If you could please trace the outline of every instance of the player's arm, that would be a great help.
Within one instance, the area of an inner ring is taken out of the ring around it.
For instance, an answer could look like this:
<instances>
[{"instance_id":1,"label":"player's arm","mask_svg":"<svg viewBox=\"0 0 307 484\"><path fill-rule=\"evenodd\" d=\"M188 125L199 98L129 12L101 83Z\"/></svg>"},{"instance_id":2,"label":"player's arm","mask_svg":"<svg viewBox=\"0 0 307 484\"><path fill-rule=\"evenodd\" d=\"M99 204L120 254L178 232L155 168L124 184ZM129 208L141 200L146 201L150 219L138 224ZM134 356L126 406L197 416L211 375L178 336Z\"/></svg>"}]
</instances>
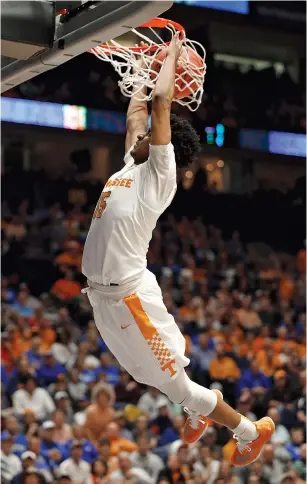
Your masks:
<instances>
[{"instance_id":1,"label":"player's arm","mask_svg":"<svg viewBox=\"0 0 307 484\"><path fill-rule=\"evenodd\" d=\"M155 86L152 97L151 137L151 145L168 145L171 141L171 132L170 119L171 105L174 97L176 68L182 47L182 40L179 39L179 33L174 35L174 36L170 44L165 61L162 67Z\"/></svg>"},{"instance_id":2,"label":"player's arm","mask_svg":"<svg viewBox=\"0 0 307 484\"><path fill-rule=\"evenodd\" d=\"M132 146L136 143L138 135L146 133L148 124L148 116L147 101L139 101L133 96L130 101L127 113L126 129L127 129L125 148L126 154ZM134 91L139 92L142 96L146 94L146 86L135 85ZM140 46L146 46L145 42L141 42ZM140 67L142 62L140 59L139 63Z\"/></svg>"}]
</instances>

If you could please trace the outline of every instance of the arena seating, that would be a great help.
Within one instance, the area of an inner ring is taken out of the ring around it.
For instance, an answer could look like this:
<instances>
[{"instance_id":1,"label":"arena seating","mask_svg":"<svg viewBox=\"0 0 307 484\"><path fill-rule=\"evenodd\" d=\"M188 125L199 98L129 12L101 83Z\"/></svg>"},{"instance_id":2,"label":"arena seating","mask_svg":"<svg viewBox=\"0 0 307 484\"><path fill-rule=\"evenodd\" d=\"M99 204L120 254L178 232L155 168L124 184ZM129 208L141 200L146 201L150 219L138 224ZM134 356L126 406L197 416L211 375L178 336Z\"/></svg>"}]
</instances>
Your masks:
<instances>
[{"instance_id":1,"label":"arena seating","mask_svg":"<svg viewBox=\"0 0 307 484\"><path fill-rule=\"evenodd\" d=\"M259 461L245 469L235 471L222 459L221 449L230 436L227 430L212 424L198 446L187 448L181 440L182 412L156 390L139 385L116 363L96 330L87 296L79 293L85 282L80 272L81 253L100 186L83 185L87 201L84 206L70 205L68 197L69 189L75 186L76 181L50 180L45 175L29 173L5 174L2 211L2 346L1 350L2 376L2 445L10 451L0 460L3 482L20 483L29 475L36 476L36 482L108 482L244 484L303 483L306 476L305 430L306 418L305 376L306 350L305 281L306 255L301 234L293 225L290 240L280 232L268 229L270 221L284 213L283 226L296 219L298 206L292 203L291 194L259 193L247 198L190 191L198 202L192 206L209 207L203 220L197 210L189 211L185 202L185 193L180 187L173 206L160 221L154 233L148 256L149 267L158 277L168 310L173 314L186 339L186 352L191 361L189 371L194 380L209 387L222 389L225 400L253 420L268 412L278 428ZM70 455L82 455L77 477ZM235 211L236 219L229 217Z\"/></svg>"}]
</instances>

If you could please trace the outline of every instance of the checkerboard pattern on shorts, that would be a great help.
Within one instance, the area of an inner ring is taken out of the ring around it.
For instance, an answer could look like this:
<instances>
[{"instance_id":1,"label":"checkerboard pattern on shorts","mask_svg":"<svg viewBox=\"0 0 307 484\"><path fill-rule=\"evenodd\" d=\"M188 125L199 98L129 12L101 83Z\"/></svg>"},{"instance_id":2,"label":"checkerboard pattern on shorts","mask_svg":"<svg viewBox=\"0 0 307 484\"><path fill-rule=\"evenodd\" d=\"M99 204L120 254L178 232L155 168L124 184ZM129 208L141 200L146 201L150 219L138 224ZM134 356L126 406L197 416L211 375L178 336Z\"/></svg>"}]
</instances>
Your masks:
<instances>
[{"instance_id":1,"label":"checkerboard pattern on shorts","mask_svg":"<svg viewBox=\"0 0 307 484\"><path fill-rule=\"evenodd\" d=\"M171 354L163 341L159 335L160 334L155 334L151 339L147 340L148 344L155 355L161 366L162 366L169 361L172 355Z\"/></svg>"}]
</instances>

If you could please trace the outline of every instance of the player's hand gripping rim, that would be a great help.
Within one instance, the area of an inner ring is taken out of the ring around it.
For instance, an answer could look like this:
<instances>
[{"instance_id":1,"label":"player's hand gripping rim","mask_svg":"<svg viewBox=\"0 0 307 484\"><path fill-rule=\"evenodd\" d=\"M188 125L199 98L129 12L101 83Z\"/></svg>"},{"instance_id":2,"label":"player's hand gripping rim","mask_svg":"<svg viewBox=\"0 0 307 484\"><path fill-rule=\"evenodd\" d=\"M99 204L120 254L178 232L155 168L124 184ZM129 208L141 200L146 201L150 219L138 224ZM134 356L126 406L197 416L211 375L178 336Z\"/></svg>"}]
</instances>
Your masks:
<instances>
[{"instance_id":1,"label":"player's hand gripping rim","mask_svg":"<svg viewBox=\"0 0 307 484\"><path fill-rule=\"evenodd\" d=\"M134 53L135 60L134 71L134 72L138 72L144 68L146 67L146 65L145 56L140 53ZM143 41L142 40L139 44L135 44L136 47L149 48L149 44Z\"/></svg>"},{"instance_id":2,"label":"player's hand gripping rim","mask_svg":"<svg viewBox=\"0 0 307 484\"><path fill-rule=\"evenodd\" d=\"M174 56L177 63L182 51L183 43L184 39L180 39L180 33L179 31L175 33L171 41L166 54Z\"/></svg>"}]
</instances>

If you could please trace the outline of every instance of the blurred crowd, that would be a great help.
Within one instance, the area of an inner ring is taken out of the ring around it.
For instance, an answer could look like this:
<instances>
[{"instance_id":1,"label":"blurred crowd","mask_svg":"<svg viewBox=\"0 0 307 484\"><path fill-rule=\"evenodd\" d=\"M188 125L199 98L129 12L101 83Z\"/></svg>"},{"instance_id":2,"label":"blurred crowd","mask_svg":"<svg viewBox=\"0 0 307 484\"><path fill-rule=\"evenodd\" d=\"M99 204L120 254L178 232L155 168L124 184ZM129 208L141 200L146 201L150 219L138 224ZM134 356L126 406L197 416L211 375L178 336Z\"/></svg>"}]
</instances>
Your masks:
<instances>
[{"instance_id":1,"label":"blurred crowd","mask_svg":"<svg viewBox=\"0 0 307 484\"><path fill-rule=\"evenodd\" d=\"M305 87L295 83L287 70L280 74L276 73L274 67L258 70L248 65L244 71L237 65L228 66L223 63L215 61L208 53L207 60L207 70L203 100L199 109L193 114L176 104L173 105L180 114L188 116L195 127L203 132L204 126L215 126L220 123L229 128L249 128L297 132L306 133ZM118 86L118 77L111 65L105 62L100 62L94 55L84 54L57 68L31 80L5 93L6 96L16 97L84 106L95 109L115 110L126 112L129 99L119 94Z\"/></svg>"},{"instance_id":2,"label":"blurred crowd","mask_svg":"<svg viewBox=\"0 0 307 484\"><path fill-rule=\"evenodd\" d=\"M231 436L228 430L212 423L203 438L194 446L187 446L181 439L184 418L181 407L170 403L158 390L137 384L115 361L96 329L88 299L81 291L85 284L80 268L83 245L91 219L91 210L77 203L40 205L36 191L37 208L26 199L16 205L18 186L15 177L15 190L5 189L11 198L4 200L2 212L2 247L1 400L1 474L3 483L18 483L141 484L302 484L306 478L306 371L305 330L306 252L301 240L296 255L273 251L267 245L246 243L231 221L233 231L226 235L213 225L205 225L201 219L175 218L169 211L155 228L148 255L148 268L157 275L168 311L173 315L186 339L186 354L191 359L187 370L193 380L206 387L221 389L225 400L253 421L267 414L275 421L276 431L259 460L247 468L234 469L222 458L222 448Z\"/></svg>"}]
</instances>

